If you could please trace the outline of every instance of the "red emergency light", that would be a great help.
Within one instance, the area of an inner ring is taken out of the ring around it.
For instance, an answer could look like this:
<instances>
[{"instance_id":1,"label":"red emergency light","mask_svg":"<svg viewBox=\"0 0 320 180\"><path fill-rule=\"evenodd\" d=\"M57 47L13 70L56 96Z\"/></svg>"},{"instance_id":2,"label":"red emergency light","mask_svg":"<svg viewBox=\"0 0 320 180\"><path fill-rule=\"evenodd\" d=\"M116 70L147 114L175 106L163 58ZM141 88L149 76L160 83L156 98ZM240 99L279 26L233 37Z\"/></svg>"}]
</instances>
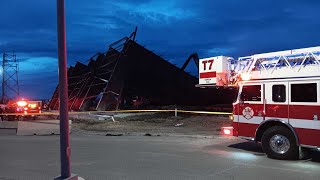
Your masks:
<instances>
[{"instance_id":1,"label":"red emergency light","mask_svg":"<svg viewBox=\"0 0 320 180\"><path fill-rule=\"evenodd\" d=\"M17 104L19 107L23 107L27 105L28 103L25 101L18 101Z\"/></svg>"},{"instance_id":2,"label":"red emergency light","mask_svg":"<svg viewBox=\"0 0 320 180\"><path fill-rule=\"evenodd\" d=\"M233 127L222 127L221 129L221 133L224 135L229 136L233 136Z\"/></svg>"}]
</instances>

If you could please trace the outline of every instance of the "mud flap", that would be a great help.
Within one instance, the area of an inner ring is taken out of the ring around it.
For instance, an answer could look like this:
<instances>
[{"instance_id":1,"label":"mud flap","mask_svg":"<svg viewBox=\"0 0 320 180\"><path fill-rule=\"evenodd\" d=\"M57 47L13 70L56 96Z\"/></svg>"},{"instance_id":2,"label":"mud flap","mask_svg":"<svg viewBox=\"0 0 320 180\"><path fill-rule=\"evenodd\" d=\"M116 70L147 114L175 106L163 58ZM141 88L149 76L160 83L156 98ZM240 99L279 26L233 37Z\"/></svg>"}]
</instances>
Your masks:
<instances>
[{"instance_id":1,"label":"mud flap","mask_svg":"<svg viewBox=\"0 0 320 180\"><path fill-rule=\"evenodd\" d=\"M299 146L299 160L303 160L311 158L311 153L309 148L306 148Z\"/></svg>"}]
</instances>

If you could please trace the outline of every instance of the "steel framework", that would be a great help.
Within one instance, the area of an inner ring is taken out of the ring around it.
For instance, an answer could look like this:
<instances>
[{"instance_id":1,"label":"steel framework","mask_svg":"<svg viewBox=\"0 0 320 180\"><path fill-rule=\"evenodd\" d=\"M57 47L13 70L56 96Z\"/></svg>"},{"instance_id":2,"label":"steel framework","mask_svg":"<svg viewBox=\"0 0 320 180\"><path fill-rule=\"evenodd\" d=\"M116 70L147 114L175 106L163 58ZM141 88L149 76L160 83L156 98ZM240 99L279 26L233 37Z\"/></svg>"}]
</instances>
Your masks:
<instances>
[{"instance_id":1,"label":"steel framework","mask_svg":"<svg viewBox=\"0 0 320 180\"><path fill-rule=\"evenodd\" d=\"M112 110L132 108L146 108L154 106L172 105L191 106L196 106L200 105L205 106L220 103L221 99L214 96L215 89L202 89L194 87L198 82L197 78L184 71L184 69L192 58L196 61L197 53L190 56L182 69L172 64L139 44L135 40L137 29L129 37L125 37L108 46L108 50L104 53L98 53L89 59L87 65L77 62L75 66L69 67L68 74L68 91L69 95L68 108L73 111L100 110ZM59 104L58 93L56 89L49 104L49 109L59 109Z\"/></svg>"},{"instance_id":2,"label":"steel framework","mask_svg":"<svg viewBox=\"0 0 320 180\"><path fill-rule=\"evenodd\" d=\"M16 56L14 52L10 53L5 52L3 53L2 68L2 100L1 98L2 103L7 103L7 101L11 98L19 98L19 84L18 73L19 69L18 62L16 58Z\"/></svg>"}]
</instances>

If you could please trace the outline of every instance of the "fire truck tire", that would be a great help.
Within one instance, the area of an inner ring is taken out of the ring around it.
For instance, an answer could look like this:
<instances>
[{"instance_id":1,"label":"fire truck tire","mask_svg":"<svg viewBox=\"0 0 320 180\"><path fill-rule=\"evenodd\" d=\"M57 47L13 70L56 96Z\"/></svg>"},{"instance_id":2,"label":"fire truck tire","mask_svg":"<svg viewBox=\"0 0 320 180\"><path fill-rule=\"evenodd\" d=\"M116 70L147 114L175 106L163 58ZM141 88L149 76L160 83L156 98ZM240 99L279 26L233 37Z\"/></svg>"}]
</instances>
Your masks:
<instances>
[{"instance_id":1,"label":"fire truck tire","mask_svg":"<svg viewBox=\"0 0 320 180\"><path fill-rule=\"evenodd\" d=\"M24 117L22 116L18 116L18 121L23 121L24 119Z\"/></svg>"},{"instance_id":2,"label":"fire truck tire","mask_svg":"<svg viewBox=\"0 0 320 180\"><path fill-rule=\"evenodd\" d=\"M14 121L15 119L15 117L13 116L7 116L9 122L10 121Z\"/></svg>"},{"instance_id":3,"label":"fire truck tire","mask_svg":"<svg viewBox=\"0 0 320 180\"><path fill-rule=\"evenodd\" d=\"M299 158L299 148L296 144L296 140L294 135L288 128L281 126L276 126L268 129L263 133L261 141L263 151L267 154L269 158L284 160L284 159L289 160L295 160Z\"/></svg>"},{"instance_id":4,"label":"fire truck tire","mask_svg":"<svg viewBox=\"0 0 320 180\"><path fill-rule=\"evenodd\" d=\"M3 121L8 121L9 120L8 116L4 116L2 117Z\"/></svg>"}]
</instances>

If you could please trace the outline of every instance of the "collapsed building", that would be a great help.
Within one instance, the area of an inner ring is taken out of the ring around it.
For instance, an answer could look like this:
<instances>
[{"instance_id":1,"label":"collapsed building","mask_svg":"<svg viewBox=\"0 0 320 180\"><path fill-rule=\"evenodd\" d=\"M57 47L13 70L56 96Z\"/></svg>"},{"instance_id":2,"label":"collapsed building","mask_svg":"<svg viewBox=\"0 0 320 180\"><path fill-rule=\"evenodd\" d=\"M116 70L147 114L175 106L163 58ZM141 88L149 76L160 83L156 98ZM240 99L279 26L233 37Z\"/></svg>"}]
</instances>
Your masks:
<instances>
[{"instance_id":1,"label":"collapsed building","mask_svg":"<svg viewBox=\"0 0 320 180\"><path fill-rule=\"evenodd\" d=\"M139 44L135 41L136 31L128 37L125 37L110 45L108 51L104 53L98 53L89 60L87 65L79 62L68 68L68 106L69 110L77 111L100 110L111 110L141 108L148 108L156 106L176 105L179 106L199 106L197 107L211 106L218 103L227 103L231 104L234 93L231 91L220 91L216 89L203 89L195 87L198 82L198 78L184 71L186 66L193 57L197 64L198 61L196 54L191 55L181 69L175 66ZM59 99L58 86L54 92L49 104L49 108L53 110L59 109Z\"/></svg>"}]
</instances>

